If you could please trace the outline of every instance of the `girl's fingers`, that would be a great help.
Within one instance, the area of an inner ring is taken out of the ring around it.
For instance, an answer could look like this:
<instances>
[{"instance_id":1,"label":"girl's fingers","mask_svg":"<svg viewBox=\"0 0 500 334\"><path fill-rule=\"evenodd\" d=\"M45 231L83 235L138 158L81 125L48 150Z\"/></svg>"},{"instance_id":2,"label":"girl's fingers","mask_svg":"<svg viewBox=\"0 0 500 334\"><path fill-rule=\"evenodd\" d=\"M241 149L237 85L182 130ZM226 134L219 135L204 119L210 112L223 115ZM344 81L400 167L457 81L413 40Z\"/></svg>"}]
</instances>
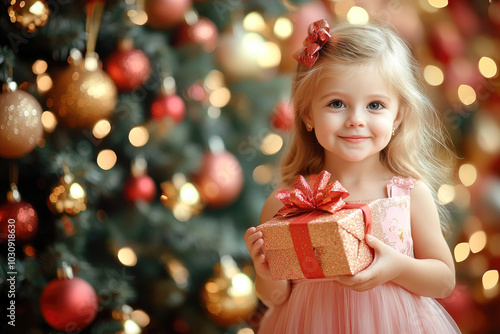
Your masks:
<instances>
[{"instance_id":1,"label":"girl's fingers","mask_svg":"<svg viewBox=\"0 0 500 334\"><path fill-rule=\"evenodd\" d=\"M252 259L256 259L257 257L261 252L262 246L264 242L263 243L263 239L258 239L254 244L251 249L250 254L252 258Z\"/></svg>"}]
</instances>

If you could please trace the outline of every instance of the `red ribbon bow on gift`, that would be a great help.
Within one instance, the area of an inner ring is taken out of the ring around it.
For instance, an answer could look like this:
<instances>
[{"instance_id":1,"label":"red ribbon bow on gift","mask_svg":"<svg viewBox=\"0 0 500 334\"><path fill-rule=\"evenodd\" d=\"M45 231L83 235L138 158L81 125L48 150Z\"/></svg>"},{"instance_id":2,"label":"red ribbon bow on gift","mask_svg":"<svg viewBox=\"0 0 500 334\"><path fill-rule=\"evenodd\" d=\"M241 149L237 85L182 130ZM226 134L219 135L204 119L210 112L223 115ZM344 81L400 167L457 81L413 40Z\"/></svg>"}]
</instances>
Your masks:
<instances>
[{"instance_id":1,"label":"red ribbon bow on gift","mask_svg":"<svg viewBox=\"0 0 500 334\"><path fill-rule=\"evenodd\" d=\"M298 176L292 185L292 189L279 189L276 196L285 206L276 213L276 216L290 217L299 216L289 223L290 232L296 253L303 273L306 278L321 278L325 277L323 272L317 260L310 237L308 227L308 223L320 215L324 212L334 213L342 209L361 209L365 218L366 234L370 234L372 221L370 208L365 204L348 204L342 200L350 195L348 191L337 181L328 184L331 175L328 171L323 171L318 175L311 175L308 183L302 175Z\"/></svg>"},{"instance_id":2,"label":"red ribbon bow on gift","mask_svg":"<svg viewBox=\"0 0 500 334\"><path fill-rule=\"evenodd\" d=\"M311 175L308 182L301 174L297 177L292 185L292 189L279 189L276 196L285 206L278 211L277 215L288 217L309 211L318 210L334 213L347 204L342 200L349 196L349 192L337 181L328 184L331 174L324 170L319 174Z\"/></svg>"},{"instance_id":3,"label":"red ribbon bow on gift","mask_svg":"<svg viewBox=\"0 0 500 334\"><path fill-rule=\"evenodd\" d=\"M329 33L329 24L325 19L321 19L309 25L308 30L308 35L303 43L304 47L300 49L293 54L294 59L305 66L310 67L315 64L319 56L319 51L324 45L331 37Z\"/></svg>"}]
</instances>

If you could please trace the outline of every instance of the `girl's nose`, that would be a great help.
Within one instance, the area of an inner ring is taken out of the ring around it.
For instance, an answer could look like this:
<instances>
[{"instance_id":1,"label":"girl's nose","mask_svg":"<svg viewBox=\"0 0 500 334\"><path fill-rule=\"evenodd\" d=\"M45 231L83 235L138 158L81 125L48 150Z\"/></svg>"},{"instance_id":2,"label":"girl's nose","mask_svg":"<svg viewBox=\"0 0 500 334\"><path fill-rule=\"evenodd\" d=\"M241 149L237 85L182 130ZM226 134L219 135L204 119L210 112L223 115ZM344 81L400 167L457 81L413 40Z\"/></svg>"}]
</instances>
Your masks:
<instances>
[{"instance_id":1,"label":"girl's nose","mask_svg":"<svg viewBox=\"0 0 500 334\"><path fill-rule=\"evenodd\" d=\"M362 111L357 108L352 110L348 111L348 116L346 120L345 125L347 127L363 127L367 124L366 123L362 115Z\"/></svg>"}]
</instances>

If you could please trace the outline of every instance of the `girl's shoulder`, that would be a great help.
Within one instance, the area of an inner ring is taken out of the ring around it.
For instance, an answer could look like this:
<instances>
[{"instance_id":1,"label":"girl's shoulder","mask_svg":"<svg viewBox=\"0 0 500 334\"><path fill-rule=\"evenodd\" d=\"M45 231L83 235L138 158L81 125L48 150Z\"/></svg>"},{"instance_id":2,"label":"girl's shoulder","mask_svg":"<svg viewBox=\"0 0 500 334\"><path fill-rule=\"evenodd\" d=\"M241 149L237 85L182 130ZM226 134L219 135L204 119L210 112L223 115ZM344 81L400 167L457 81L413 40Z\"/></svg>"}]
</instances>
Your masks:
<instances>
[{"instance_id":1,"label":"girl's shoulder","mask_svg":"<svg viewBox=\"0 0 500 334\"><path fill-rule=\"evenodd\" d=\"M283 203L275 197L279 189L275 189L269 196L265 202L261 212L260 222L261 224L272 219L275 214L283 207Z\"/></svg>"}]
</instances>

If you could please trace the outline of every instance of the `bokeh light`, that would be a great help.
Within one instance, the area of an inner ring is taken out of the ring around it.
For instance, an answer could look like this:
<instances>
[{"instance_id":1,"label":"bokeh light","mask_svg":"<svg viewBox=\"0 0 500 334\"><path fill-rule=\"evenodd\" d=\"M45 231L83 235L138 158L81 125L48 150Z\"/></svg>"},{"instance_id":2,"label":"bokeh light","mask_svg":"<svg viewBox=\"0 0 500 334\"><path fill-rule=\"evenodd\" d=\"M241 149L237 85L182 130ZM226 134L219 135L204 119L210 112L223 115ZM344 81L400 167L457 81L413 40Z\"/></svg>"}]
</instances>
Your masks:
<instances>
[{"instance_id":1,"label":"bokeh light","mask_svg":"<svg viewBox=\"0 0 500 334\"><path fill-rule=\"evenodd\" d=\"M117 159L116 153L113 151L109 149L105 149L100 152L99 153L97 157L97 162L98 166L104 170L108 170L114 167L116 163Z\"/></svg>"},{"instance_id":2,"label":"bokeh light","mask_svg":"<svg viewBox=\"0 0 500 334\"><path fill-rule=\"evenodd\" d=\"M137 263L137 257L134 251L129 247L122 247L118 252L117 256L119 260L123 265L128 266L135 266Z\"/></svg>"},{"instance_id":3,"label":"bokeh light","mask_svg":"<svg viewBox=\"0 0 500 334\"><path fill-rule=\"evenodd\" d=\"M109 121L104 119L103 120L99 120L94 126L92 132L95 138L100 139L104 138L105 137L110 133L111 129L111 125Z\"/></svg>"},{"instance_id":4,"label":"bokeh light","mask_svg":"<svg viewBox=\"0 0 500 334\"><path fill-rule=\"evenodd\" d=\"M57 125L57 119L55 115L50 111L44 111L41 116L41 120L45 131L49 133L53 132Z\"/></svg>"},{"instance_id":5,"label":"bokeh light","mask_svg":"<svg viewBox=\"0 0 500 334\"><path fill-rule=\"evenodd\" d=\"M459 178L463 185L467 187L468 187L474 184L477 178L477 171L475 167L471 164L464 164L460 166L459 171Z\"/></svg>"},{"instance_id":6,"label":"bokeh light","mask_svg":"<svg viewBox=\"0 0 500 334\"><path fill-rule=\"evenodd\" d=\"M461 102L466 105L470 105L476 101L476 92L471 86L463 84L459 86L458 91L458 96Z\"/></svg>"},{"instance_id":7,"label":"bokeh light","mask_svg":"<svg viewBox=\"0 0 500 334\"><path fill-rule=\"evenodd\" d=\"M470 250L469 244L467 242L464 242L457 244L454 249L454 255L456 263L464 261L469 256Z\"/></svg>"},{"instance_id":8,"label":"bokeh light","mask_svg":"<svg viewBox=\"0 0 500 334\"><path fill-rule=\"evenodd\" d=\"M486 245L487 239L487 237L485 232L481 230L482 231L477 231L471 235L469 239L469 243L471 252L473 253L477 253L484 249Z\"/></svg>"},{"instance_id":9,"label":"bokeh light","mask_svg":"<svg viewBox=\"0 0 500 334\"><path fill-rule=\"evenodd\" d=\"M488 57L482 57L479 61L478 67L479 67L480 72L484 77L489 78L495 77L497 74L497 66L494 60Z\"/></svg>"},{"instance_id":10,"label":"bokeh light","mask_svg":"<svg viewBox=\"0 0 500 334\"><path fill-rule=\"evenodd\" d=\"M276 21L274 25L273 31L276 36L280 39L286 39L292 35L293 31L293 24L290 19L289 19L285 17L279 17Z\"/></svg>"},{"instance_id":11,"label":"bokeh light","mask_svg":"<svg viewBox=\"0 0 500 334\"><path fill-rule=\"evenodd\" d=\"M141 147L145 145L149 140L149 133L147 129L143 126L139 126L132 128L129 133L129 140L131 144L135 147Z\"/></svg>"},{"instance_id":12,"label":"bokeh light","mask_svg":"<svg viewBox=\"0 0 500 334\"><path fill-rule=\"evenodd\" d=\"M428 2L432 7L437 8L443 8L447 6L448 4L448 0L428 0Z\"/></svg>"},{"instance_id":13,"label":"bokeh light","mask_svg":"<svg viewBox=\"0 0 500 334\"><path fill-rule=\"evenodd\" d=\"M278 135L274 133L268 133L263 139L260 146L262 153L266 155L271 155L275 154L282 148L283 144L283 139Z\"/></svg>"},{"instance_id":14,"label":"bokeh light","mask_svg":"<svg viewBox=\"0 0 500 334\"><path fill-rule=\"evenodd\" d=\"M369 21L369 15L367 11L364 8L356 6L352 6L348 12L347 15L347 19L349 23L354 24L367 24Z\"/></svg>"},{"instance_id":15,"label":"bokeh light","mask_svg":"<svg viewBox=\"0 0 500 334\"><path fill-rule=\"evenodd\" d=\"M243 23L243 27L248 31L261 32L265 30L266 28L266 24L264 19L260 13L256 12L252 12L248 14L244 17Z\"/></svg>"},{"instance_id":16,"label":"bokeh light","mask_svg":"<svg viewBox=\"0 0 500 334\"><path fill-rule=\"evenodd\" d=\"M443 184L438 190L437 196L440 203L444 205L449 203L453 201L455 197L455 188L451 185Z\"/></svg>"},{"instance_id":17,"label":"bokeh light","mask_svg":"<svg viewBox=\"0 0 500 334\"><path fill-rule=\"evenodd\" d=\"M423 75L426 82L430 85L434 86L438 86L442 84L444 80L444 75L442 71L439 67L432 65L427 65L424 69Z\"/></svg>"}]
</instances>

